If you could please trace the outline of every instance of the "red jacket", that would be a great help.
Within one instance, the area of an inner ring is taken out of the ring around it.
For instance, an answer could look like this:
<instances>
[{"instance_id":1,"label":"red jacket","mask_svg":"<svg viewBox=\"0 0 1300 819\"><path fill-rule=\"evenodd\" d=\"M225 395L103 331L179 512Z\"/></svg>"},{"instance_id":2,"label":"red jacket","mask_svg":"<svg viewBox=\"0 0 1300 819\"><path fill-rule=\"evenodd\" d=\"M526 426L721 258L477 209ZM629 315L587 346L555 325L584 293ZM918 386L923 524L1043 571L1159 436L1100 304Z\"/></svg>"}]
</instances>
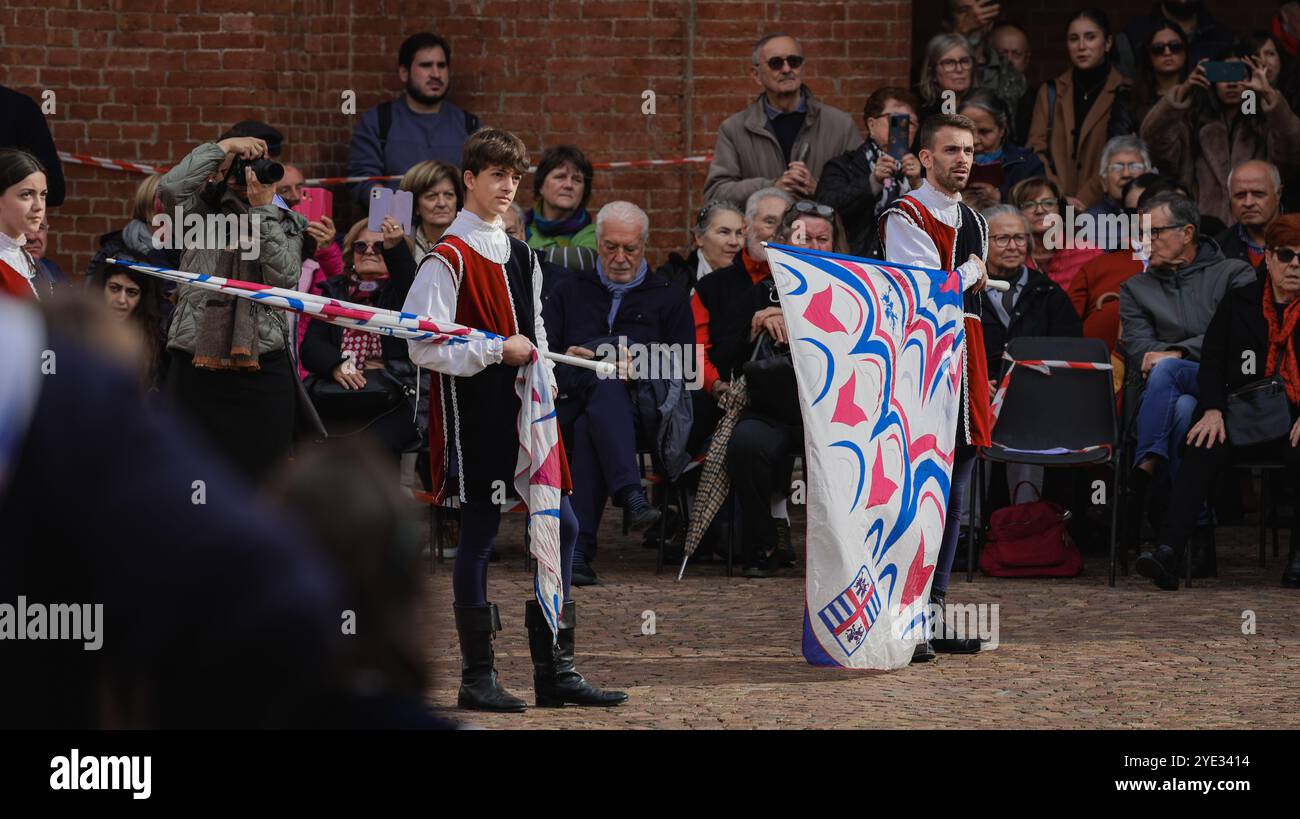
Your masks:
<instances>
[{"instance_id":1,"label":"red jacket","mask_svg":"<svg viewBox=\"0 0 1300 819\"><path fill-rule=\"evenodd\" d=\"M1099 256L1089 261L1081 267L1070 283L1068 294L1083 323L1083 337L1096 338L1105 342L1110 352L1114 352L1120 333L1119 296L1121 284L1144 269L1143 262L1134 259L1131 250L1121 250Z\"/></svg>"}]
</instances>

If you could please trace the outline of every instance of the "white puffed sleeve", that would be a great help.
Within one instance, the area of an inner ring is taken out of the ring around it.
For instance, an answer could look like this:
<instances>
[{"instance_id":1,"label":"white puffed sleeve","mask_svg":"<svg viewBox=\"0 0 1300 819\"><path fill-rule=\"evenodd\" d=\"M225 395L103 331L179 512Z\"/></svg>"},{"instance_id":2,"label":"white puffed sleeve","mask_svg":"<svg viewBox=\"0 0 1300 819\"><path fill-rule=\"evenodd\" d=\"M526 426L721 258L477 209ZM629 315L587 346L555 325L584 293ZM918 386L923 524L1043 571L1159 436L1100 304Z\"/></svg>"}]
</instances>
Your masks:
<instances>
[{"instance_id":1,"label":"white puffed sleeve","mask_svg":"<svg viewBox=\"0 0 1300 819\"><path fill-rule=\"evenodd\" d=\"M471 376L502 360L504 339L470 341L464 344L442 344L424 341L408 340L409 358L418 366L453 376ZM455 275L446 261L436 253L429 253L422 261L403 307L403 311L426 316L435 321L452 323L456 314L458 286Z\"/></svg>"}]
</instances>

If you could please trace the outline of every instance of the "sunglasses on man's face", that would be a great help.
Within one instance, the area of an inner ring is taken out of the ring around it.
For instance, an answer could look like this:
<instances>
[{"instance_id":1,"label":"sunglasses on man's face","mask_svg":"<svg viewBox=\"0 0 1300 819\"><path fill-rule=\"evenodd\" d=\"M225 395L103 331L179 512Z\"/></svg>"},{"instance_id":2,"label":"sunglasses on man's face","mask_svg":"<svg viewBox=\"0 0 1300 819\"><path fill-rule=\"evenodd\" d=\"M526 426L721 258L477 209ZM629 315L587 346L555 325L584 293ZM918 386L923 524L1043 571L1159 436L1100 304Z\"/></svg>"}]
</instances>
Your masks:
<instances>
[{"instance_id":1,"label":"sunglasses on man's face","mask_svg":"<svg viewBox=\"0 0 1300 819\"><path fill-rule=\"evenodd\" d=\"M780 71L784 63L788 63L791 69L798 69L804 62L804 57L800 55L790 55L785 57L779 56L773 56L766 61L767 67L773 71Z\"/></svg>"},{"instance_id":2,"label":"sunglasses on man's face","mask_svg":"<svg viewBox=\"0 0 1300 819\"><path fill-rule=\"evenodd\" d=\"M1274 256L1282 265L1288 265L1298 257L1300 257L1300 253L1290 248L1284 247L1279 247L1272 250Z\"/></svg>"},{"instance_id":3,"label":"sunglasses on man's face","mask_svg":"<svg viewBox=\"0 0 1300 819\"><path fill-rule=\"evenodd\" d=\"M383 241L376 241L369 243L362 241L355 241L352 246L354 256L359 256L364 254L368 251L377 256L382 256Z\"/></svg>"}]
</instances>

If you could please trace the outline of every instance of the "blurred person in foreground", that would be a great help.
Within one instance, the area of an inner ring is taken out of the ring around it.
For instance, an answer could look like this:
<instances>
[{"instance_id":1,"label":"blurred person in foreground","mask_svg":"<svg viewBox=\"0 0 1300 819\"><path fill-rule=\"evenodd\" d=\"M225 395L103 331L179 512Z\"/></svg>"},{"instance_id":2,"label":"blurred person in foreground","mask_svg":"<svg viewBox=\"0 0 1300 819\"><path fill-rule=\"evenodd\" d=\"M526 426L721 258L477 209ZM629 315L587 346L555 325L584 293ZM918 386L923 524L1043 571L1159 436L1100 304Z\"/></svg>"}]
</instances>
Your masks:
<instances>
[{"instance_id":1,"label":"blurred person in foreground","mask_svg":"<svg viewBox=\"0 0 1300 819\"><path fill-rule=\"evenodd\" d=\"M141 401L140 381L130 367L133 339L92 296L71 292L51 300L48 322L33 309L0 294L0 532L0 603L71 604L82 613L75 640L0 640L0 665L23 672L0 674L0 725L44 729L145 728L317 727L338 721L345 696L337 682L338 613L342 608L334 576L299 530L263 504L182 418ZM94 489L77 494L75 514L68 514L68 494L50 489L65 484L69 475L94 476ZM42 375L42 361L54 362L55 374Z\"/></svg>"}]
</instances>

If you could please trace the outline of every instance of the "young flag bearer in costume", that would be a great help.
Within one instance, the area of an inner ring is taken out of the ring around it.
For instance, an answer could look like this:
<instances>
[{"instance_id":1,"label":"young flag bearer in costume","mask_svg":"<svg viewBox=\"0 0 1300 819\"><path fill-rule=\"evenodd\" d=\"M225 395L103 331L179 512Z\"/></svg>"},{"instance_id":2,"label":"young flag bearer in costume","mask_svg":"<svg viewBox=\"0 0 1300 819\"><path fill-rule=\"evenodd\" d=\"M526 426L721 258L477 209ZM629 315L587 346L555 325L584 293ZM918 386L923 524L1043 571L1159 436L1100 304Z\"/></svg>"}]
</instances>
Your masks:
<instances>
[{"instance_id":1,"label":"young flag bearer in costume","mask_svg":"<svg viewBox=\"0 0 1300 819\"><path fill-rule=\"evenodd\" d=\"M959 534L962 501L968 488L978 446L989 446L991 429L990 398L978 294L988 283L984 260L987 256L988 230L984 219L961 201L960 191L965 187L974 164L974 124L968 117L938 113L921 126L919 159L927 172L921 188L899 199L881 215L880 230L887 261L958 273L964 295L965 329L963 390L954 444L955 448L945 526L932 581L930 602L941 614ZM913 661L930 661L936 653L976 653L980 646L978 639L954 639L946 635L918 644ZM938 617L934 627L943 628Z\"/></svg>"},{"instance_id":2,"label":"young flag bearer in costume","mask_svg":"<svg viewBox=\"0 0 1300 819\"><path fill-rule=\"evenodd\" d=\"M501 216L510 208L528 163L527 148L518 137L501 129L483 129L470 136L463 147L462 170L466 191L465 206L420 267L403 310L495 333L503 338L455 345L409 341L411 360L440 374L432 382L430 409L431 470L436 501L454 493L462 501L460 538L453 571L454 609L462 659L462 682L457 699L461 708L498 711L524 711L525 703L500 687L494 664L493 637L501 629L498 608L487 599L487 567L500 520L502 496L512 489L521 444L516 425L521 405L514 386L520 367L531 363L536 352L548 349L541 307L542 272L535 251L505 233ZM603 691L588 684L574 668L575 609L568 595L578 525L567 496L559 504L563 603L554 629L536 598L526 601L525 612L538 706L616 705L628 699L623 692ZM562 492L571 490L566 456L558 439L556 445ZM546 384L554 391L553 364L542 365Z\"/></svg>"}]
</instances>

